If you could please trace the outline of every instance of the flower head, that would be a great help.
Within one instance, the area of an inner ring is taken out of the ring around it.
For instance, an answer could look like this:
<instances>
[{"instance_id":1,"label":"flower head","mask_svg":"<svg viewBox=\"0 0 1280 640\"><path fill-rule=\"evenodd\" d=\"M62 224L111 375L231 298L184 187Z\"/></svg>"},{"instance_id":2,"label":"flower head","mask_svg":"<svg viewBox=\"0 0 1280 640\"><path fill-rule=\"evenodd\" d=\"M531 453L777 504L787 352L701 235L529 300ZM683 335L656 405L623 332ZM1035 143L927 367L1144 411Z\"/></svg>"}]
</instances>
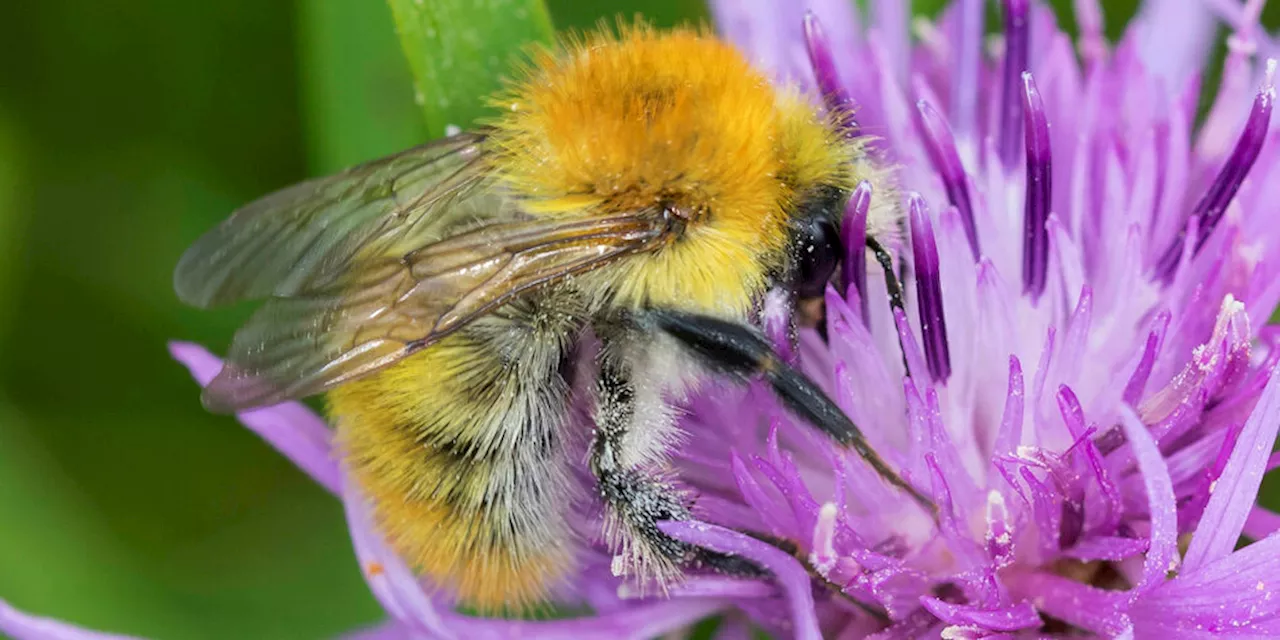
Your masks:
<instances>
[{"instance_id":1,"label":"flower head","mask_svg":"<svg viewBox=\"0 0 1280 640\"><path fill-rule=\"evenodd\" d=\"M864 30L851 3L811 1L810 15L789 3L721 0L712 4L721 32L781 81L806 84L842 115L847 136L871 137L904 193L903 239L867 237L867 211L882 197L864 183L851 196L842 232L849 255L826 297L821 327L802 329L793 344L781 313L765 313L779 350L841 405L878 453L939 507L935 513L790 415L763 385L709 384L690 401L678 464L682 481L696 493L699 520L660 524L671 537L752 560L771 574L757 581L701 574L675 586L665 598L645 597L612 574L605 553L591 555L564 601L589 606L592 615L553 621L492 620L463 615L391 553L373 527L367 503L343 476L324 422L296 402L240 414L240 419L345 502L355 551L371 588L391 618L385 626L356 635L363 638L653 637L713 614L726 614L725 633L744 633L750 623L783 637L976 638L1006 634L1200 637L1280 635L1280 600L1272 596L1280 565L1280 517L1256 505L1261 476L1280 462L1270 451L1280 425L1280 339L1263 324L1280 299L1280 225L1275 224L1280 150L1271 127L1275 64L1257 55L1271 46L1256 24L1261 2L1214 2L1235 31L1218 97L1202 127L1194 127L1200 63L1210 26L1198 4L1151 1L1114 49L1105 45L1097 0L1075 3L1082 34L1076 51L1047 8L1033 0L1003 0L1003 34L984 55L983 1L955 0L939 21L912 24L920 44L911 46L903 2L872 0L873 23ZM0 607L0 629L20 638L106 638L8 610ZM205 384L222 365L195 345L174 344L171 351ZM1236 551L1241 534L1257 540Z\"/></svg>"},{"instance_id":2,"label":"flower head","mask_svg":"<svg viewBox=\"0 0 1280 640\"><path fill-rule=\"evenodd\" d=\"M844 10L819 2L798 30L795 10L757 3L715 3L725 33L780 77L812 83L833 109L857 104L849 134L874 136L906 193L906 242L893 248L890 273L864 249L861 211L877 196L863 186L853 198L844 231L849 255L839 286L827 290L823 331L800 331L798 365L838 401L879 452L940 506L937 520L862 464L790 417L764 389L711 388L692 405L682 474L700 491L706 520L728 529L683 525L675 535L713 547L750 530L795 543L797 563L811 576L816 597L793 588L780 597L806 602L801 618L763 597L741 605L757 622L783 635L979 637L1017 632L1121 635L1265 634L1280 630L1280 606L1268 594L1275 518L1254 504L1279 422L1280 381L1269 380L1280 353L1262 326L1280 298L1274 279L1280 235L1272 219L1274 61L1259 61L1240 41L1257 31L1250 18L1239 20L1223 87L1203 129L1192 131L1199 69L1150 61L1151 42L1183 28L1187 14L1151 6L1113 51L1103 45L1098 4L1079 1L1081 63L1045 6L1025 0L1003 1L1003 31L989 63L981 56L982 3L960 0L935 23L916 23L921 45L909 51L894 3L872 3L877 24L861 33ZM891 302L895 274L904 274L905 305ZM1233 553L1241 532L1262 540Z\"/></svg>"}]
</instances>

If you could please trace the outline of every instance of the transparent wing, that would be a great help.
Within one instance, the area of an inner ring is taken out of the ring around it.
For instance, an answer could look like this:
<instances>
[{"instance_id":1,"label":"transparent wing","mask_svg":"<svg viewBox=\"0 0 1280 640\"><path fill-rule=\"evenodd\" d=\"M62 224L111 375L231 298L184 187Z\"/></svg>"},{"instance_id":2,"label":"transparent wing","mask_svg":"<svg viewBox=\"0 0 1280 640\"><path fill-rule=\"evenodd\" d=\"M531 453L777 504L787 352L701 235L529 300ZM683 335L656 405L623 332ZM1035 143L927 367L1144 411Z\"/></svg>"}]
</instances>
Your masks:
<instances>
[{"instance_id":1,"label":"transparent wing","mask_svg":"<svg viewBox=\"0 0 1280 640\"><path fill-rule=\"evenodd\" d=\"M296 296L270 299L235 336L226 367L205 390L205 404L214 411L243 410L319 393L389 365L421 349L522 292L563 277L596 268L628 254L654 248L664 241L665 221L655 211L593 219L513 222L489 225L427 245L402 256L362 262L327 285Z\"/></svg>"},{"instance_id":2,"label":"transparent wing","mask_svg":"<svg viewBox=\"0 0 1280 640\"><path fill-rule=\"evenodd\" d=\"M341 173L285 188L244 206L198 240L182 257L175 272L175 288L181 300L199 308L270 296L287 297L325 288L346 273L357 257L397 255L440 239L470 217L501 216L504 212L503 200L487 183L486 161L481 146L483 134L473 133L454 136L348 169Z\"/></svg>"}]
</instances>

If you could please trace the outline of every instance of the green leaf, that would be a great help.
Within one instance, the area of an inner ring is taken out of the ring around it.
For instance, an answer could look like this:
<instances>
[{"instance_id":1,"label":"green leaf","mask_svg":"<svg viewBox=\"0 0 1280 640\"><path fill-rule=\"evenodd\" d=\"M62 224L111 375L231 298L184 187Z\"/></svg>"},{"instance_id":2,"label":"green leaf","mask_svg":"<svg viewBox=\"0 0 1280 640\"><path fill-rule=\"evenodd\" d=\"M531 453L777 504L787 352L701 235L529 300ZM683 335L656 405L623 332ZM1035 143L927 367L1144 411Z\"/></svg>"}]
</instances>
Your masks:
<instances>
[{"instance_id":1,"label":"green leaf","mask_svg":"<svg viewBox=\"0 0 1280 640\"><path fill-rule=\"evenodd\" d=\"M638 15L647 22L658 27L669 27L680 24L710 24L709 12L705 1L699 0L545 0L558 29L593 30L602 20L611 21L616 17L628 21Z\"/></svg>"},{"instance_id":2,"label":"green leaf","mask_svg":"<svg viewBox=\"0 0 1280 640\"><path fill-rule=\"evenodd\" d=\"M531 42L552 43L554 32L549 13L541 0L389 0L400 40L414 78L417 100L425 118L429 134L434 138L443 135L448 124L466 128L489 112L484 99L501 87L501 80L513 57L521 53Z\"/></svg>"},{"instance_id":3,"label":"green leaf","mask_svg":"<svg viewBox=\"0 0 1280 640\"><path fill-rule=\"evenodd\" d=\"M414 91L408 65L397 44L389 35L394 24L387 4L365 0L329 0L324 2L303 2L298 5L301 48L302 97L310 172L319 175L330 173L350 165L396 152L426 139L425 127L413 100Z\"/></svg>"}]
</instances>

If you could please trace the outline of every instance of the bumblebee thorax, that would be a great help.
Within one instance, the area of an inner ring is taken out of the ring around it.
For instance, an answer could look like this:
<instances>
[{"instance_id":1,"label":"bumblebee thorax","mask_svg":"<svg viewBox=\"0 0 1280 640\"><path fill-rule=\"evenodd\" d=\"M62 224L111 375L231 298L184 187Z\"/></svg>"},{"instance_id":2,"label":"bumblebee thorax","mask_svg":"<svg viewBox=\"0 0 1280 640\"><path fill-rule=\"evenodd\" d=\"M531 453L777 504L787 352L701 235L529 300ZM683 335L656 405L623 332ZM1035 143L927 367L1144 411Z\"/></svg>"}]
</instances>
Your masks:
<instances>
[{"instance_id":1,"label":"bumblebee thorax","mask_svg":"<svg viewBox=\"0 0 1280 640\"><path fill-rule=\"evenodd\" d=\"M808 190L824 182L843 187L842 169L849 157L826 118L819 117L812 106L776 88L728 44L690 29L661 33L642 27L624 29L620 37L600 34L536 56L526 74L494 102L504 109L492 135L498 176L529 212L540 215L586 215L651 210L676 212L684 221L681 240L665 254L663 269L681 268L699 283L686 283L671 274L652 284L684 291L660 292L644 284L629 283L639 304L674 295L721 298L726 306L737 309L758 289L768 262L785 250L789 215ZM719 295L706 290L711 279L719 281ZM751 290L739 292L729 281Z\"/></svg>"}]
</instances>

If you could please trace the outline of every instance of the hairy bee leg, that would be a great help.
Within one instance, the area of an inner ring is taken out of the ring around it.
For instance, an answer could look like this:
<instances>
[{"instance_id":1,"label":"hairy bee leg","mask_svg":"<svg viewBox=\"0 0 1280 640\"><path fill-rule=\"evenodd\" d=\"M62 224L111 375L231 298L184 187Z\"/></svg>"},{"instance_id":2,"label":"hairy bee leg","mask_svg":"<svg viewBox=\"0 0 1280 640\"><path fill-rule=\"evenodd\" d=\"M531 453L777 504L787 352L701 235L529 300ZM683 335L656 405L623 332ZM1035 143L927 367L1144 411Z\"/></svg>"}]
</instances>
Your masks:
<instances>
[{"instance_id":1,"label":"hairy bee leg","mask_svg":"<svg viewBox=\"0 0 1280 640\"><path fill-rule=\"evenodd\" d=\"M673 337L714 370L744 378L757 373L762 374L787 407L800 417L827 434L839 443L852 448L886 481L907 493L936 518L937 508L933 501L909 484L872 449L859 429L845 414L816 384L778 358L765 338L747 326L708 316L665 310L650 312L648 316L660 329Z\"/></svg>"},{"instance_id":2,"label":"hairy bee leg","mask_svg":"<svg viewBox=\"0 0 1280 640\"><path fill-rule=\"evenodd\" d=\"M590 467L597 480L601 497L618 524L628 529L635 543L647 546L646 552L658 554L657 562L669 562L672 566L685 565L704 566L731 575L758 576L765 573L749 561L698 547L674 539L659 530L656 523L666 520L689 520L692 515L679 489L659 475L634 467L629 468L622 462L624 440L635 414L635 386L617 366L606 363L601 369L598 384L597 426L590 454ZM641 563L648 562L642 554Z\"/></svg>"}]
</instances>

